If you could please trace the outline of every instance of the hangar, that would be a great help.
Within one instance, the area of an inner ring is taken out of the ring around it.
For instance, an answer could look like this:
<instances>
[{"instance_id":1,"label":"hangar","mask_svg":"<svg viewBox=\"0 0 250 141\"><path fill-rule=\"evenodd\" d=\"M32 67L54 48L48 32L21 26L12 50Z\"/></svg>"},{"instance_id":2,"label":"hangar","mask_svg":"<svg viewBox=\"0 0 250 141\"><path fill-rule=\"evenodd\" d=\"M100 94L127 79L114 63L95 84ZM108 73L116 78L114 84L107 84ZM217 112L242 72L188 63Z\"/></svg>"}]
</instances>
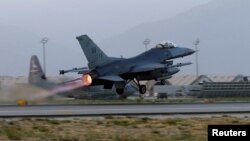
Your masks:
<instances>
[{"instance_id":1,"label":"hangar","mask_svg":"<svg viewBox=\"0 0 250 141\"><path fill-rule=\"evenodd\" d=\"M185 75L181 76L175 76L167 81L169 85L165 86L159 85L157 82L156 84L150 91L151 94L158 93L166 93L171 96L182 95L187 95L201 97L250 97L250 83L249 81L250 77L248 76L239 75L233 76L213 76L201 75L197 77L193 75Z\"/></svg>"}]
</instances>

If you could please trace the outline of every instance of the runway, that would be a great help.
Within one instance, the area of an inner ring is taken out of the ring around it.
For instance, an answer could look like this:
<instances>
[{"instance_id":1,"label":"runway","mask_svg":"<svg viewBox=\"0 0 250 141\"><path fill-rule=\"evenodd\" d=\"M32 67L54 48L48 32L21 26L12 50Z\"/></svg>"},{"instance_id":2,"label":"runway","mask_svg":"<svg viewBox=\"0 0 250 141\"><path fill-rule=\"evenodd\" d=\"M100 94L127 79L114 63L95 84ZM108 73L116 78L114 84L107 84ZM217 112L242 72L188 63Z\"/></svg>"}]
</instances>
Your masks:
<instances>
[{"instance_id":1,"label":"runway","mask_svg":"<svg viewBox=\"0 0 250 141\"><path fill-rule=\"evenodd\" d=\"M4 118L7 117L55 117L78 116L94 116L117 115L163 115L186 114L207 114L230 113L250 113L250 103L216 103L204 104L160 104L152 105L154 104L134 105L47 105L27 106L23 107L15 106L0 106L0 117Z\"/></svg>"}]
</instances>

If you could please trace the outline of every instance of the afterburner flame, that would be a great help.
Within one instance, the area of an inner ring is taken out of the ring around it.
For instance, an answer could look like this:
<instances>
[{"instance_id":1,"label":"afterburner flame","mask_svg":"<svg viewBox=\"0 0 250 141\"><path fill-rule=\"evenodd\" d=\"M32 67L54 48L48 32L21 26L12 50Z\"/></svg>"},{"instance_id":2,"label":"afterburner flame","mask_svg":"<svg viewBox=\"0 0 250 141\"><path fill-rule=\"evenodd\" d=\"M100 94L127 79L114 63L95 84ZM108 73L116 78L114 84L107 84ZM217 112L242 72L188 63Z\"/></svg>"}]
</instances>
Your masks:
<instances>
[{"instance_id":1,"label":"afterburner flame","mask_svg":"<svg viewBox=\"0 0 250 141\"><path fill-rule=\"evenodd\" d=\"M91 85L92 81L92 79L90 75L89 74L85 74L84 76L83 74L82 81L82 82L84 86L88 86Z\"/></svg>"}]
</instances>

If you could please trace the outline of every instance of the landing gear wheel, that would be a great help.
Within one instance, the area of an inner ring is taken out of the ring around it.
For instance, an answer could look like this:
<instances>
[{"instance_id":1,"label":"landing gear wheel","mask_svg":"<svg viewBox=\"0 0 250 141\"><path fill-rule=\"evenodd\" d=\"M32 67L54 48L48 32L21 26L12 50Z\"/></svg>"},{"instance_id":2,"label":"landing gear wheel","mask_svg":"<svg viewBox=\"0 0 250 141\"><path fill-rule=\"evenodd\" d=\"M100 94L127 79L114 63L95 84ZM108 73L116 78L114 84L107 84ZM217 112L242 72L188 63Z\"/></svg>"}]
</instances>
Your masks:
<instances>
[{"instance_id":1,"label":"landing gear wheel","mask_svg":"<svg viewBox=\"0 0 250 141\"><path fill-rule=\"evenodd\" d=\"M166 80L161 80L160 83L162 85L166 85L167 84Z\"/></svg>"},{"instance_id":2,"label":"landing gear wheel","mask_svg":"<svg viewBox=\"0 0 250 141\"><path fill-rule=\"evenodd\" d=\"M145 85L141 85L140 84L139 89L140 94L145 94L146 92L146 86Z\"/></svg>"},{"instance_id":3,"label":"landing gear wheel","mask_svg":"<svg viewBox=\"0 0 250 141\"><path fill-rule=\"evenodd\" d=\"M144 94L146 93L147 89L145 85L140 85L139 81L137 79L133 79L133 82L137 85L139 89L139 94L140 92L139 97L140 99L144 99Z\"/></svg>"}]
</instances>

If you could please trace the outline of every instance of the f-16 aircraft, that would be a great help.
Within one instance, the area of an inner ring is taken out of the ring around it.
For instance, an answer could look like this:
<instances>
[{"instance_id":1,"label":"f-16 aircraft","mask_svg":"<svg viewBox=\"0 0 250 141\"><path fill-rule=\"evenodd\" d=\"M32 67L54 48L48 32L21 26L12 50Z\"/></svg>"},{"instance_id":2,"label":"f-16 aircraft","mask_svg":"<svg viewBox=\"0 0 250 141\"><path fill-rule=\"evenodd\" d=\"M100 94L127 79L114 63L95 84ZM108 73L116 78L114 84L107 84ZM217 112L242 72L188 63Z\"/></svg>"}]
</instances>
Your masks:
<instances>
[{"instance_id":1,"label":"f-16 aircraft","mask_svg":"<svg viewBox=\"0 0 250 141\"><path fill-rule=\"evenodd\" d=\"M117 92L120 96L124 96L124 93L126 93L126 86L132 81L138 86L140 94L146 94L146 86L140 84L140 81L150 80L154 80L159 81L163 84L165 83L165 79L169 79L174 74L180 71L179 67L192 64L190 63L180 63L174 65L172 59L183 57L193 54L195 51L191 49L180 47L171 42L166 42L160 43L153 48L134 57L125 59L126 58L120 58L110 57L105 54L87 35L80 35L82 36L76 37L79 42L82 49L88 61L88 68L76 68L69 70L60 70L60 74L71 72L77 72L78 74L82 74L81 80L82 80L84 86L103 85L105 89L110 89L114 86Z\"/></svg>"}]
</instances>

